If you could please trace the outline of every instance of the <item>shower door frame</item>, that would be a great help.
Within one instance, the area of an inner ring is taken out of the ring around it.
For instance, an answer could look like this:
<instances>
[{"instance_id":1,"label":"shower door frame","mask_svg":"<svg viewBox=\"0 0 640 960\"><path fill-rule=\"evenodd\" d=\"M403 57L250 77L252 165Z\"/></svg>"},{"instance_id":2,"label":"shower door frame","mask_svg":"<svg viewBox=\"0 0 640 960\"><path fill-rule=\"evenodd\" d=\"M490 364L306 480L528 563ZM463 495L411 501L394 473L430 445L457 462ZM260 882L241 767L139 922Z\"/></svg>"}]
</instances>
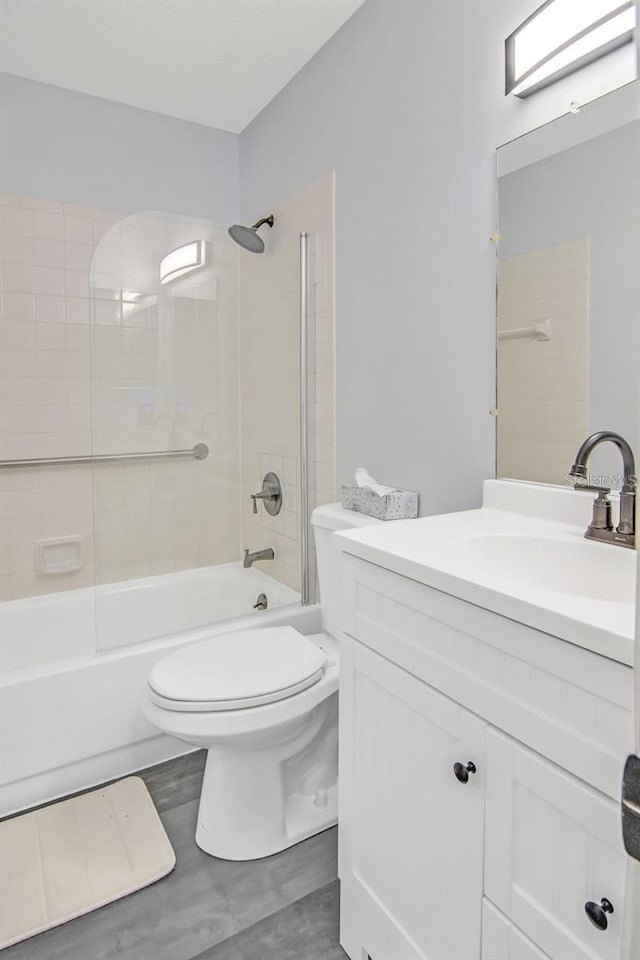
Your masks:
<instances>
[{"instance_id":1,"label":"shower door frame","mask_svg":"<svg viewBox=\"0 0 640 960\"><path fill-rule=\"evenodd\" d=\"M300 436L299 440L300 524L301 605L306 606L315 602L315 583L311 576L309 488L309 313L308 282L309 236L308 232L300 232L299 237L299 380L300 385L299 408Z\"/></svg>"}]
</instances>

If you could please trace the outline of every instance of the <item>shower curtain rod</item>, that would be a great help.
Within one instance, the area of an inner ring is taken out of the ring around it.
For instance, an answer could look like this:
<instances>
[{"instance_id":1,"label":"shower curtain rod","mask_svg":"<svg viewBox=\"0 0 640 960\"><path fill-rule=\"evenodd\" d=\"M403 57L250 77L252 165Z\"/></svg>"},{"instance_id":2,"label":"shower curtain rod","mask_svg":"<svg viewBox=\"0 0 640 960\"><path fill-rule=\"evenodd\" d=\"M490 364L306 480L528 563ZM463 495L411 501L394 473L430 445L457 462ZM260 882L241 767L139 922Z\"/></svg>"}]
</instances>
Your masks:
<instances>
[{"instance_id":1,"label":"shower curtain rod","mask_svg":"<svg viewBox=\"0 0 640 960\"><path fill-rule=\"evenodd\" d=\"M209 454L209 447L203 443L198 443L193 448L169 451L154 451L125 454L109 454L47 458L42 458L0 461L0 469L21 468L36 466L46 467L50 466L97 463L106 462L127 462L168 459L191 458L198 460L205 460Z\"/></svg>"}]
</instances>

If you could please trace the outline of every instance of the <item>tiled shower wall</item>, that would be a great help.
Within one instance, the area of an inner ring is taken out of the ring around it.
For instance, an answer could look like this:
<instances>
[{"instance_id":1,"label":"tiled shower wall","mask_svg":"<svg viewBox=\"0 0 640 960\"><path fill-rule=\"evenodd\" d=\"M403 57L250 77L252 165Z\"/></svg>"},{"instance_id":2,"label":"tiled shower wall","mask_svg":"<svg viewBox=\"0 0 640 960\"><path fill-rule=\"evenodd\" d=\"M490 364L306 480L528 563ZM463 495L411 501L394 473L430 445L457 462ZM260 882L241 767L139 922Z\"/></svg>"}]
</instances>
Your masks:
<instances>
[{"instance_id":1,"label":"tiled shower wall","mask_svg":"<svg viewBox=\"0 0 640 960\"><path fill-rule=\"evenodd\" d=\"M91 453L91 372L89 271L95 245L121 214L27 197L4 196L1 212L2 248L2 285L0 399L0 456L5 460ZM92 471L90 467L9 470L0 473L1 525L0 597L6 600L94 583ZM82 569L72 575L39 578L35 565L35 541L80 533L82 537Z\"/></svg>"},{"instance_id":2,"label":"tiled shower wall","mask_svg":"<svg viewBox=\"0 0 640 960\"><path fill-rule=\"evenodd\" d=\"M133 215L123 220L103 238L94 257L91 279L95 321L93 329L93 389L94 445L99 452L189 449L201 441L210 447L209 457L202 462L189 459L119 465L101 465L95 469L97 583L111 582L237 560L239 554L238 489L239 480L236 250L228 239L225 227L163 215ZM159 283L159 264L165 253L199 237L207 242L209 266L203 271L165 285ZM121 303L113 293L123 291Z\"/></svg>"},{"instance_id":3,"label":"tiled shower wall","mask_svg":"<svg viewBox=\"0 0 640 960\"><path fill-rule=\"evenodd\" d=\"M0 459L36 458L190 447L202 440L212 448L209 460L21 469L0 472L0 599L6 600L234 560L238 558L238 406L236 252L221 226L162 216L138 216L10 194L1 199ZM158 273L160 255L197 235L207 239L213 266L192 283L184 281L161 288ZM80 534L82 568L70 574L42 575L36 567L36 541Z\"/></svg>"},{"instance_id":4,"label":"tiled shower wall","mask_svg":"<svg viewBox=\"0 0 640 960\"><path fill-rule=\"evenodd\" d=\"M299 478L299 233L309 233L310 423L310 506L335 501L336 487L335 455L334 356L335 349L334 266L334 174L327 174L274 210L275 222L273 229L263 228L268 254L261 256L240 252L240 320L242 488L241 506L243 547L253 550L273 546L276 561L263 563L264 570L295 589L300 589ZM284 485L284 506L279 516L271 518L260 504L254 516L250 496L260 489L265 472L275 471Z\"/></svg>"},{"instance_id":5,"label":"tiled shower wall","mask_svg":"<svg viewBox=\"0 0 640 960\"><path fill-rule=\"evenodd\" d=\"M0 453L2 460L188 448L203 440L212 450L208 459L0 470L0 599L8 600L237 560L243 547L275 546L276 560L262 569L292 586L299 587L298 403L298 234L303 230L310 234L311 414L311 503L328 502L335 498L334 379L333 176L329 174L279 207L264 258L241 253L242 312L238 325L237 249L228 239L225 226L159 214L128 214L16 195L4 195L1 208ZM212 267L201 275L163 287L159 283L159 261L167 251L198 236L207 240ZM82 568L69 574L43 575L36 566L37 541L80 535ZM250 497L269 468L279 474L285 487L285 508L278 518L252 514Z\"/></svg>"},{"instance_id":6,"label":"tiled shower wall","mask_svg":"<svg viewBox=\"0 0 640 960\"><path fill-rule=\"evenodd\" d=\"M556 484L564 483L576 450L588 432L589 392L589 240L584 239L499 260L498 331L528 327L540 320L549 319L551 332L549 341L527 339L498 343L498 397L497 476Z\"/></svg>"}]
</instances>

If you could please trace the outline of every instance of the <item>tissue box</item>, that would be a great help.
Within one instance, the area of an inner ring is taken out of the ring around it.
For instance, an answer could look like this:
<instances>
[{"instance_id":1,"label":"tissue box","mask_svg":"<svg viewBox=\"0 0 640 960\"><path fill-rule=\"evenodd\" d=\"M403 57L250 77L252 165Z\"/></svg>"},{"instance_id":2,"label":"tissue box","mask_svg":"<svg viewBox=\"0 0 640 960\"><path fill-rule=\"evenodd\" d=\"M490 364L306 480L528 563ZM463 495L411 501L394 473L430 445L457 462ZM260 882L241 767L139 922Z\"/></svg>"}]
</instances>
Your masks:
<instances>
[{"instance_id":1,"label":"tissue box","mask_svg":"<svg viewBox=\"0 0 640 960\"><path fill-rule=\"evenodd\" d=\"M355 485L342 484L342 506L346 509L371 516L381 520L408 519L418 517L418 493L399 490L380 496L368 487L359 487Z\"/></svg>"}]
</instances>

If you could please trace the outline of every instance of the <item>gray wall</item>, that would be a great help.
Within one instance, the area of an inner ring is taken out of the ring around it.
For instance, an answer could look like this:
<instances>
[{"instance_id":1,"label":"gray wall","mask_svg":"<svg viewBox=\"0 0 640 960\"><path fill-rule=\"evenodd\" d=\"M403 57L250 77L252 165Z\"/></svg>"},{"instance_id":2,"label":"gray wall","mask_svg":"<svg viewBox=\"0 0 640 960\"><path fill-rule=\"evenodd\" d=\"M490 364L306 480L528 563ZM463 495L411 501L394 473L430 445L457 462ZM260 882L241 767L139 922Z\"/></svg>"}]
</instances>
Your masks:
<instances>
[{"instance_id":1,"label":"gray wall","mask_svg":"<svg viewBox=\"0 0 640 960\"><path fill-rule=\"evenodd\" d=\"M640 340L639 306L640 302L640 122L636 121L503 177L499 180L500 256L508 257L586 237L590 237L590 430L612 429L621 432L636 446L639 439L636 403ZM607 471L616 472L619 467L617 456L607 458Z\"/></svg>"},{"instance_id":2,"label":"gray wall","mask_svg":"<svg viewBox=\"0 0 640 960\"><path fill-rule=\"evenodd\" d=\"M234 134L5 74L0 74L0 87L3 147L0 187L5 192L134 212L154 209L226 222L235 220L238 210L238 137Z\"/></svg>"},{"instance_id":3,"label":"gray wall","mask_svg":"<svg viewBox=\"0 0 640 960\"><path fill-rule=\"evenodd\" d=\"M419 490L423 514L470 507L480 503L482 480L494 474L494 422L488 412L495 402L495 250L489 239L495 228L495 146L567 110L589 71L524 101L504 97L503 39L538 5L532 0L369 0L241 135L241 200L245 217L257 216L326 170L337 170L337 439L338 479L347 479L361 463L384 482Z\"/></svg>"}]
</instances>

